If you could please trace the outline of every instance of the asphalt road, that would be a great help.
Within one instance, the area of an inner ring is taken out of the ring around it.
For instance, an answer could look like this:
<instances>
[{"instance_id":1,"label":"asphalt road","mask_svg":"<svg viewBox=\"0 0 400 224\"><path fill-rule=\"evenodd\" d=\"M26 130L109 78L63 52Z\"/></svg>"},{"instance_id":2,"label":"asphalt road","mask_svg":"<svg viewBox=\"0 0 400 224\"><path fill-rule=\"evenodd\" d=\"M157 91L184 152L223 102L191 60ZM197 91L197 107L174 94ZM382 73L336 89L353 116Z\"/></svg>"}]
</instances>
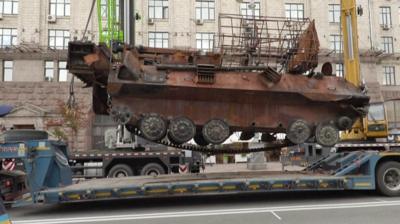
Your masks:
<instances>
[{"instance_id":1,"label":"asphalt road","mask_svg":"<svg viewBox=\"0 0 400 224\"><path fill-rule=\"evenodd\" d=\"M293 224L331 223L350 224L360 223L365 224L390 224L400 223L400 198L392 198L382 197L372 192L361 192L349 191L343 192L278 193L197 197L190 197L112 201L57 205L38 205L21 208L14 208L8 211L14 224L51 224L84 223L90 224L95 223L108 223L129 224L133 223L150 224L166 223L177 224L197 223L230 224L240 223L249 224L257 223L268 224L280 223Z\"/></svg>"},{"instance_id":2,"label":"asphalt road","mask_svg":"<svg viewBox=\"0 0 400 224\"><path fill-rule=\"evenodd\" d=\"M131 200L119 201L108 201L92 203L84 203L57 205L37 205L28 207L11 209L9 212L14 224L57 224L84 223L88 224L97 223L108 223L129 224L133 223L148 224L163 224L167 223L176 224L198 223L207 224L240 224L276 224L282 223L289 224L327 224L331 223L350 224L395 224L400 222L400 198L392 198L382 197L372 192L360 192L351 191L347 192L275 193L261 194L194 197Z\"/></svg>"}]
</instances>

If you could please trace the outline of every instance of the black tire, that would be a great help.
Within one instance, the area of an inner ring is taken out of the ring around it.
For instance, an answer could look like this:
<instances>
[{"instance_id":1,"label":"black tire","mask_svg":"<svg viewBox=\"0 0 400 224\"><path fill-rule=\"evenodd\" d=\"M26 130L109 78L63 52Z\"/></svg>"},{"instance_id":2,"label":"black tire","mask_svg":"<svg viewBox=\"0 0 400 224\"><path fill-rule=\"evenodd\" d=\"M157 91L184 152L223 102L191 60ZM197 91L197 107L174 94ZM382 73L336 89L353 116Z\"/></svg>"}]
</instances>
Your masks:
<instances>
[{"instance_id":1,"label":"black tire","mask_svg":"<svg viewBox=\"0 0 400 224\"><path fill-rule=\"evenodd\" d=\"M117 178L130 176L134 176L134 175L133 171L131 167L125 164L116 164L118 165L114 165L109 171L107 175L107 177L113 178Z\"/></svg>"},{"instance_id":2,"label":"black tire","mask_svg":"<svg viewBox=\"0 0 400 224\"><path fill-rule=\"evenodd\" d=\"M9 130L11 131L7 131L0 135L0 141L7 142L27 141L34 140L47 140L48 138L48 134L46 131L30 130Z\"/></svg>"},{"instance_id":3,"label":"black tire","mask_svg":"<svg viewBox=\"0 0 400 224\"><path fill-rule=\"evenodd\" d=\"M379 165L379 166L376 173L376 183L378 192L386 196L394 197L395 196L400 196L400 163L398 162L388 161L390 162L385 162ZM392 177L394 176L395 178Z\"/></svg>"},{"instance_id":4,"label":"black tire","mask_svg":"<svg viewBox=\"0 0 400 224\"><path fill-rule=\"evenodd\" d=\"M142 169L141 168L140 175L144 176L148 176L149 175L154 176L161 175L166 173L164 169L160 164L156 163L148 163L150 164L146 164Z\"/></svg>"}]
</instances>

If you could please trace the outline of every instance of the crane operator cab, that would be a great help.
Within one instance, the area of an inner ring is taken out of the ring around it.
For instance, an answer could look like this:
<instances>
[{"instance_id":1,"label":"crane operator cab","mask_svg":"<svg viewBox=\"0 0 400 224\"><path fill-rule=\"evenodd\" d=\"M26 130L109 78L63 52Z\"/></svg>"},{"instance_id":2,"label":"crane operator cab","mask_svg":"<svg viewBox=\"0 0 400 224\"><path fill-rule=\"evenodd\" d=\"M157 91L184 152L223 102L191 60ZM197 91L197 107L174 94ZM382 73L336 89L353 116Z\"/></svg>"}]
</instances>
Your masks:
<instances>
[{"instance_id":1,"label":"crane operator cab","mask_svg":"<svg viewBox=\"0 0 400 224\"><path fill-rule=\"evenodd\" d=\"M385 108L384 103L374 103L369 106L368 113L364 121L365 122L364 127L366 127L365 133L367 138L386 138L388 135L388 128Z\"/></svg>"},{"instance_id":2,"label":"crane operator cab","mask_svg":"<svg viewBox=\"0 0 400 224\"><path fill-rule=\"evenodd\" d=\"M362 119L356 121L352 128L348 131L342 131L340 135L341 141L363 141L368 140L372 141L377 142L382 140L387 141L388 133L388 123L386 114L386 110L385 106L383 102L377 102L369 104L368 113Z\"/></svg>"}]
</instances>

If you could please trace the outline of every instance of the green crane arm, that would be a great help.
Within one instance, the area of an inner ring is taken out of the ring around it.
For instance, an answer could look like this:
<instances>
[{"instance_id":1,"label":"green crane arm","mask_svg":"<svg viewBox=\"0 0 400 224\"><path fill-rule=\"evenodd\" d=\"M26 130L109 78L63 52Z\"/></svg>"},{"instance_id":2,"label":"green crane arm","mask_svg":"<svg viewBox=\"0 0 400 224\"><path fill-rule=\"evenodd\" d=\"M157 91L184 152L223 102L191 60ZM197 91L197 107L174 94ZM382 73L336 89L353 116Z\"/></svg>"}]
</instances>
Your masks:
<instances>
[{"instance_id":1,"label":"green crane arm","mask_svg":"<svg viewBox=\"0 0 400 224\"><path fill-rule=\"evenodd\" d=\"M99 43L106 43L109 47L112 42L122 42L124 38L123 32L121 28L119 12L119 5L116 3L120 0L98 0L97 3L98 20L99 30Z\"/></svg>"}]
</instances>

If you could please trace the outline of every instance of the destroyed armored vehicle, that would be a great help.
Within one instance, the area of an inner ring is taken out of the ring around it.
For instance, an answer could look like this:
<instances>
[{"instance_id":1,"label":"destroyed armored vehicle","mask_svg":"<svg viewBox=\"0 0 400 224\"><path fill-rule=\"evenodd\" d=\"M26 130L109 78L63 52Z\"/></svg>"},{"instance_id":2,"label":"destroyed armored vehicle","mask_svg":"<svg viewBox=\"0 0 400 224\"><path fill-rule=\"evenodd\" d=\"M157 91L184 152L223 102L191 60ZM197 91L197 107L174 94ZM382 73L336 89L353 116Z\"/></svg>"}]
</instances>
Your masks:
<instances>
[{"instance_id":1,"label":"destroyed armored vehicle","mask_svg":"<svg viewBox=\"0 0 400 224\"><path fill-rule=\"evenodd\" d=\"M252 138L255 133L262 133L262 140L267 142L275 140L274 135L278 133L286 133L287 138L293 145L315 140L323 146L332 146L338 142L340 130L350 129L355 121L362 116L370 100L361 89L341 78L332 75L332 66L328 63L324 64L321 71L316 71L318 63L319 42L314 22L308 19L294 20L267 17L247 18L241 16L221 14L219 18L219 33L215 35L213 48L206 52L186 49L166 49L143 47L124 46L113 51L104 45L97 46L92 43L75 41L70 43L68 65L71 73L93 88L93 106L96 114L109 114L118 122L125 125L130 131L152 141L167 139L178 146L194 139L198 145L217 145L223 143L233 132L241 132L240 138L244 140Z\"/></svg>"}]
</instances>

